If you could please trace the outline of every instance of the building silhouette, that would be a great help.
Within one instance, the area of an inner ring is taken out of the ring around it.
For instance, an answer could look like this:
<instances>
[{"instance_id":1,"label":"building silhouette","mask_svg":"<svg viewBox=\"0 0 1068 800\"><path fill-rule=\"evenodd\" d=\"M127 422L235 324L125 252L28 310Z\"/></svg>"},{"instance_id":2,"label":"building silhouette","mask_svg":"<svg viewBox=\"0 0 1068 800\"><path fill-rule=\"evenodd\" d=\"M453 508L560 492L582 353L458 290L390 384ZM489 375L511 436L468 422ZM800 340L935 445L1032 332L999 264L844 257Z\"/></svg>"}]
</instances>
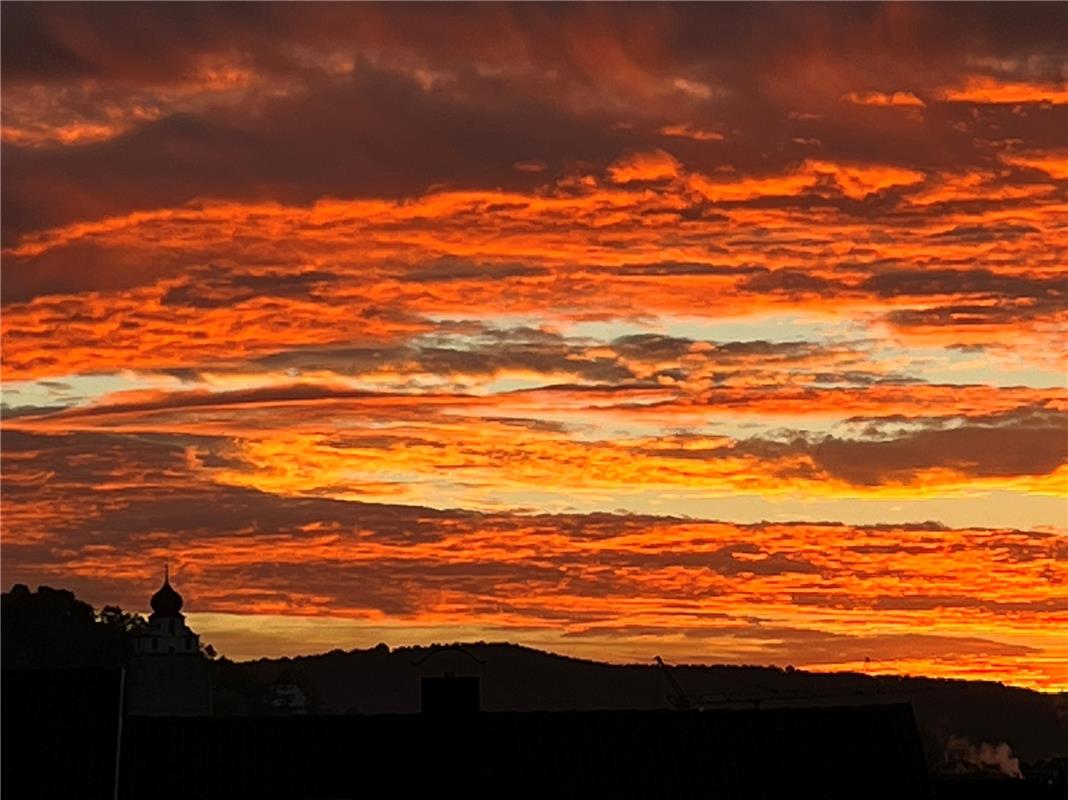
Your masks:
<instances>
[{"instance_id":1,"label":"building silhouette","mask_svg":"<svg viewBox=\"0 0 1068 800\"><path fill-rule=\"evenodd\" d=\"M182 597L169 583L169 569L165 567L165 576L163 585L150 599L151 612L147 625L136 639L135 652L139 655L143 655L199 653L199 636L189 628L181 611L184 602Z\"/></svg>"},{"instance_id":2,"label":"building silhouette","mask_svg":"<svg viewBox=\"0 0 1068 800\"><path fill-rule=\"evenodd\" d=\"M189 628L182 613L183 597L170 585L169 570L165 570L163 586L149 599L152 610L147 623L135 639L135 654L130 660L126 681L126 700L128 713L145 715L194 716L211 714L212 708L210 664L200 651L198 635Z\"/></svg>"},{"instance_id":3,"label":"building silhouette","mask_svg":"<svg viewBox=\"0 0 1068 800\"><path fill-rule=\"evenodd\" d=\"M279 676L268 688L264 700L265 704L275 713L288 714L306 714L308 709L308 701L307 696L297 679L287 670L283 670Z\"/></svg>"}]
</instances>

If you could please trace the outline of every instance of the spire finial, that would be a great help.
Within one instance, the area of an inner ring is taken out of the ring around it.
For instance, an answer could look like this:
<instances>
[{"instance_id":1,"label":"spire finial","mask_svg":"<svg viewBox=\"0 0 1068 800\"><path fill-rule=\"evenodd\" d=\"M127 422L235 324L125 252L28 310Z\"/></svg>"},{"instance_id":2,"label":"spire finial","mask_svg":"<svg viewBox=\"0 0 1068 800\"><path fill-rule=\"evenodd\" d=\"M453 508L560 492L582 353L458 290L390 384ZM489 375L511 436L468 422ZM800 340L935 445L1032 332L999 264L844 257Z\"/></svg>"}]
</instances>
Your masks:
<instances>
[{"instance_id":1,"label":"spire finial","mask_svg":"<svg viewBox=\"0 0 1068 800\"><path fill-rule=\"evenodd\" d=\"M169 583L169 563L165 562L164 569L164 583L150 599L150 604L155 615L165 617L178 617L183 603L181 595Z\"/></svg>"}]
</instances>

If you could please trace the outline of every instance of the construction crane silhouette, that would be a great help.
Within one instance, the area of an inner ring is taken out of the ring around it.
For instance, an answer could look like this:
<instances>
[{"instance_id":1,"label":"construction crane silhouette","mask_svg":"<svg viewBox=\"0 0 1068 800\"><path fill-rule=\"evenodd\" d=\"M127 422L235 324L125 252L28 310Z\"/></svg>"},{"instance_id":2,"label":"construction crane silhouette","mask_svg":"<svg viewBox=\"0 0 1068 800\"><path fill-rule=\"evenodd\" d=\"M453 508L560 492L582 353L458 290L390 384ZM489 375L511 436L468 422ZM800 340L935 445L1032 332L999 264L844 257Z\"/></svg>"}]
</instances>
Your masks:
<instances>
[{"instance_id":1,"label":"construction crane silhouette","mask_svg":"<svg viewBox=\"0 0 1068 800\"><path fill-rule=\"evenodd\" d=\"M672 706L678 710L688 710L692 708L692 704L690 699L676 679L668 666L658 654L654 659L656 663L664 673L668 680L674 692L674 695L668 695L667 699Z\"/></svg>"},{"instance_id":2,"label":"construction crane silhouette","mask_svg":"<svg viewBox=\"0 0 1068 800\"><path fill-rule=\"evenodd\" d=\"M761 703L771 699L779 699L783 696L776 688L756 683L755 687L764 693L752 695L743 695L736 693L728 693L716 695L708 694L701 694L693 695L686 693L675 677L671 669L660 656L655 656L654 660L664 673L672 687L674 694L667 697L669 702L676 710L704 709L739 703L759 707Z\"/></svg>"}]
</instances>

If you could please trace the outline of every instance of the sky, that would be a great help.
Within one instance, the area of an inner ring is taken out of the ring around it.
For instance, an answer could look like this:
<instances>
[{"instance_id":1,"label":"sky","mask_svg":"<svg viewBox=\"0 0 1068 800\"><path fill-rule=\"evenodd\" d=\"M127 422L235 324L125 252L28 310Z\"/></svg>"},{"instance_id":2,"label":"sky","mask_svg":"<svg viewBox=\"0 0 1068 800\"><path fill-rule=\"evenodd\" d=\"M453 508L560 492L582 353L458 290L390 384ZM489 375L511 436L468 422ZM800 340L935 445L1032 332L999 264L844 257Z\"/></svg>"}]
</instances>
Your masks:
<instances>
[{"instance_id":1,"label":"sky","mask_svg":"<svg viewBox=\"0 0 1068 800\"><path fill-rule=\"evenodd\" d=\"M200 635L232 659L435 641L506 640L607 661L759 664L997 680L1040 689L1068 689L1068 278L1064 267L1068 228L1068 4L399 4L2 4L2 430L0 520L3 583L70 587L86 601L144 611L167 563Z\"/></svg>"}]
</instances>

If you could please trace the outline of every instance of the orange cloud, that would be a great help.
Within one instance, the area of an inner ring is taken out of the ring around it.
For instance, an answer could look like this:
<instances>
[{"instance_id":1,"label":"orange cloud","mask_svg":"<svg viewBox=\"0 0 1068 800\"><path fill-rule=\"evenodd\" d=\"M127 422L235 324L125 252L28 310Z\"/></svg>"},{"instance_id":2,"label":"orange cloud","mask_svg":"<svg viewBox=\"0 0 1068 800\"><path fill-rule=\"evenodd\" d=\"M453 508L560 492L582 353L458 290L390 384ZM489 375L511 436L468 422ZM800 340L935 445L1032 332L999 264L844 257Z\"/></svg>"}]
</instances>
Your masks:
<instances>
[{"instance_id":1,"label":"orange cloud","mask_svg":"<svg viewBox=\"0 0 1068 800\"><path fill-rule=\"evenodd\" d=\"M1068 149L1045 151L1036 151L1024 153L1012 153L1000 155L1001 160L1008 164L1023 168L1037 170L1045 173L1056 180L1068 180Z\"/></svg>"},{"instance_id":2,"label":"orange cloud","mask_svg":"<svg viewBox=\"0 0 1068 800\"><path fill-rule=\"evenodd\" d=\"M689 123L682 123L664 126L659 129L659 133L664 136L687 138L697 141L721 141L725 138L722 133L712 130L708 130L697 127Z\"/></svg>"},{"instance_id":3,"label":"orange cloud","mask_svg":"<svg viewBox=\"0 0 1068 800\"><path fill-rule=\"evenodd\" d=\"M888 188L915 184L924 180L925 174L920 171L885 165L850 165L815 161L806 163L807 167L817 173L831 175L839 186L843 194L854 199L862 199Z\"/></svg>"},{"instance_id":4,"label":"orange cloud","mask_svg":"<svg viewBox=\"0 0 1068 800\"><path fill-rule=\"evenodd\" d=\"M852 92L842 95L841 101L859 105L887 107L920 108L926 107L925 102L911 92L903 91L897 91L890 93L886 93L874 91L863 91L861 92Z\"/></svg>"},{"instance_id":5,"label":"orange cloud","mask_svg":"<svg viewBox=\"0 0 1068 800\"><path fill-rule=\"evenodd\" d=\"M443 191L408 201L326 199L310 207L212 202L85 222L28 236L6 252L5 292L46 285L49 274L99 293L43 296L7 305L2 322L5 340L3 369L7 378L73 374L92 362L94 370L181 368L200 363L231 362L299 346L351 341L391 341L428 330L423 314L476 313L488 307L518 313L633 315L651 311L715 317L743 303L749 309L792 308L832 315L889 312L903 332L948 344L1025 340L1024 358L1044 352L1032 344L1051 335L1059 314L1056 286L987 279L983 269L944 271L943 265L994 263L1000 275L1056 276L1056 244L1066 236L1056 220L1064 209L1051 182L1021 183L992 172L928 173L887 165L806 161L779 175L684 172L665 154L619 175L678 176L652 192L643 181L606 188L591 177L578 188L531 192ZM894 309L905 301L866 290L865 278L885 264L914 264L959 282L909 299L909 316ZM846 215L826 205L837 196L865 202L891 189L899 196L893 216ZM122 289L126 268L106 265L153 264L152 269L188 274ZM74 274L64 264L89 252L101 268ZM958 323L944 308L965 297L972 311ZM252 250L267 259L265 266L243 266L243 253ZM807 196L804 210L774 207ZM964 288L977 281L987 287L977 294ZM106 291L115 280L121 291Z\"/></svg>"},{"instance_id":6,"label":"orange cloud","mask_svg":"<svg viewBox=\"0 0 1068 800\"><path fill-rule=\"evenodd\" d=\"M957 102L979 104L999 104L1046 103L1060 105L1068 103L1068 89L1062 84L1045 84L1025 82L1002 81L995 78L983 76L971 76L960 86L942 88L937 92L939 99L945 102Z\"/></svg>"},{"instance_id":7,"label":"orange cloud","mask_svg":"<svg viewBox=\"0 0 1068 800\"><path fill-rule=\"evenodd\" d=\"M610 166L608 171L613 183L624 184L636 181L660 181L673 179L679 175L680 166L677 160L670 154L662 150L657 150L647 153L636 153Z\"/></svg>"}]
</instances>

